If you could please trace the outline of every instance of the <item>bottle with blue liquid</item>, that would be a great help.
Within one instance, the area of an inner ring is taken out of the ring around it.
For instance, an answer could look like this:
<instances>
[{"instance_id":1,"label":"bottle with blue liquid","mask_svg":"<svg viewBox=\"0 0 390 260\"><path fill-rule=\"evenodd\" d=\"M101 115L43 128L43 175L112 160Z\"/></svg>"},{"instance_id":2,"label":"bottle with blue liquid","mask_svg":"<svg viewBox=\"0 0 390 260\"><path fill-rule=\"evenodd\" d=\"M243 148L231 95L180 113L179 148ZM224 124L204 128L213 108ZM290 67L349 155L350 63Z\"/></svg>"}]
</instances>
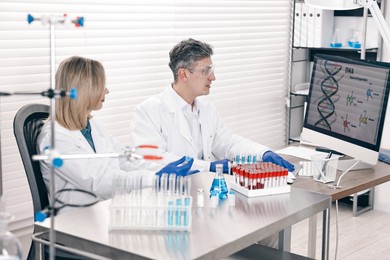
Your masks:
<instances>
[{"instance_id":1,"label":"bottle with blue liquid","mask_svg":"<svg viewBox=\"0 0 390 260\"><path fill-rule=\"evenodd\" d=\"M220 200L223 200L227 198L228 190L226 183L226 181L223 175L223 164L217 164L216 167L216 171L215 176L213 180L212 185L210 189L210 194L217 191L218 192L218 196Z\"/></svg>"}]
</instances>

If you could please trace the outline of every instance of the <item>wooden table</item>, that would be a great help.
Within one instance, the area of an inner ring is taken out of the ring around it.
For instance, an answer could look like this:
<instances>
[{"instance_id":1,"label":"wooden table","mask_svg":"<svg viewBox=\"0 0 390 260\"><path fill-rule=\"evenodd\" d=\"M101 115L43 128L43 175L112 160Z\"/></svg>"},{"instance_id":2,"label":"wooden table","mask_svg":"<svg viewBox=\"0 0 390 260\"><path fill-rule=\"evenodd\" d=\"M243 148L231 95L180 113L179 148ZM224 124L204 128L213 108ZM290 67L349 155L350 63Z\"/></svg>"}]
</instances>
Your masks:
<instances>
[{"instance_id":1,"label":"wooden table","mask_svg":"<svg viewBox=\"0 0 390 260\"><path fill-rule=\"evenodd\" d=\"M340 182L341 188L328 188L334 183L325 184L321 182L314 181L312 177L297 177L292 185L295 188L331 196L331 200L335 201L351 195L353 195L353 216L356 216L368 210L373 209L373 201L374 187L384 183L390 181L390 165L379 161L373 168L361 170L353 170L344 175ZM309 221L309 241L308 256L315 258L315 251L316 225L317 227L316 217L311 217ZM360 210L357 210L357 193L369 189L370 189L369 201L369 205ZM293 163L297 163L303 159L291 156L283 155L284 158ZM336 184L343 172L338 171L336 177Z\"/></svg>"},{"instance_id":2,"label":"wooden table","mask_svg":"<svg viewBox=\"0 0 390 260\"><path fill-rule=\"evenodd\" d=\"M384 183L390 181L390 165L382 162L378 161L377 165L370 169L356 170L351 171L344 175L340 182L341 188L329 188L333 183L330 185L315 181L310 177L298 177L294 180L293 187L298 188L331 196L333 202L351 195L354 195L353 215L355 216L368 210L373 208L373 197L374 187ZM369 189L370 189L370 205L357 212L357 193ZM302 159L290 156L282 156L291 162L296 163ZM341 171L337 171L335 184L339 179L342 173Z\"/></svg>"}]
</instances>

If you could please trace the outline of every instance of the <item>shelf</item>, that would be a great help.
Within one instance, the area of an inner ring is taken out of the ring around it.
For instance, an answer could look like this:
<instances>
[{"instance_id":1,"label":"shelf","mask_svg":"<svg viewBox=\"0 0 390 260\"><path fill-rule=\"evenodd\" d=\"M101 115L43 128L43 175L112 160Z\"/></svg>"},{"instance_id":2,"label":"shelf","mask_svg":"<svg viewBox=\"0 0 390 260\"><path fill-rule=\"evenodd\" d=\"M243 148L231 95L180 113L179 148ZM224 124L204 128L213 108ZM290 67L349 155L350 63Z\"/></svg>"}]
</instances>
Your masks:
<instances>
[{"instance_id":1,"label":"shelf","mask_svg":"<svg viewBox=\"0 0 390 260\"><path fill-rule=\"evenodd\" d=\"M353 59L360 59L361 55L360 56L361 51L360 49L344 48L311 48L310 50L309 48L309 53L310 61L314 61L314 55L317 54L325 54L337 56L341 56ZM368 51L366 50L365 60L376 61L377 59L377 52L375 51Z\"/></svg>"},{"instance_id":2,"label":"shelf","mask_svg":"<svg viewBox=\"0 0 390 260\"><path fill-rule=\"evenodd\" d=\"M309 89L305 89L307 90L299 90L290 92L291 95L300 96L304 96L304 97L308 96Z\"/></svg>"},{"instance_id":3,"label":"shelf","mask_svg":"<svg viewBox=\"0 0 390 260\"><path fill-rule=\"evenodd\" d=\"M345 51L356 52L360 52L361 50L361 48L357 48L343 47L339 48L323 47L319 48L315 47L295 47L295 46L292 48L301 49L315 50L332 51ZM366 52L372 52L376 53L378 49L378 47L366 47Z\"/></svg>"}]
</instances>

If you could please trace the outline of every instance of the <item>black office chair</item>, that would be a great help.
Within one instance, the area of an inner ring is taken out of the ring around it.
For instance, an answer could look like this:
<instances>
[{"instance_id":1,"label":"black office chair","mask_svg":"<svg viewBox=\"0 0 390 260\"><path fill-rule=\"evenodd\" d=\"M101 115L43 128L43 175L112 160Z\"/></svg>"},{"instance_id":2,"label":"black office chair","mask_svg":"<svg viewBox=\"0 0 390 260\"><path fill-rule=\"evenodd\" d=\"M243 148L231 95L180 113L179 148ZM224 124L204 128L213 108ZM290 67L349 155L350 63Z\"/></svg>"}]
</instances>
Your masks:
<instances>
[{"instance_id":1,"label":"black office chair","mask_svg":"<svg viewBox=\"0 0 390 260\"><path fill-rule=\"evenodd\" d=\"M32 197L34 214L42 210L49 205L48 192L42 176L39 161L33 161L31 158L32 155L37 154L37 138L41 131L45 119L47 119L49 115L49 106L41 104L29 104L24 106L16 113L13 124L14 129L14 133L26 174ZM28 255L28 259L34 259L34 245L32 244Z\"/></svg>"},{"instance_id":2,"label":"black office chair","mask_svg":"<svg viewBox=\"0 0 390 260\"><path fill-rule=\"evenodd\" d=\"M40 133L45 120L49 115L49 106L41 104L29 104L22 107L16 114L13 121L15 139L18 146L31 192L33 205L34 214L42 210L49 205L49 201L48 192L42 176L39 161L33 161L31 155L38 154L37 147L37 139ZM80 257L58 250L56 252L56 259L80 259ZM35 246L32 242L27 259L35 259ZM47 257L47 250L44 251Z\"/></svg>"}]
</instances>

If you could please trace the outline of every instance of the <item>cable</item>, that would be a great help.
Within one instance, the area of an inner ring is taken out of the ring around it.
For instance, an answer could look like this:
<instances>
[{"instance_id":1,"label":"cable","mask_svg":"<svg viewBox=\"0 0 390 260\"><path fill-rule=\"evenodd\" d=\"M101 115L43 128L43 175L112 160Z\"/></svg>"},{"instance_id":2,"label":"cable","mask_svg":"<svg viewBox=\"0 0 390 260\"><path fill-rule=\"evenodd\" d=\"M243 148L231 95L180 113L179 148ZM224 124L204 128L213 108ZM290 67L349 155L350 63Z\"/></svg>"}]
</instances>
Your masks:
<instances>
[{"instance_id":1,"label":"cable","mask_svg":"<svg viewBox=\"0 0 390 260\"><path fill-rule=\"evenodd\" d=\"M339 234L338 215L338 200L335 200L336 214L336 237L335 254L335 258L333 259L337 260L338 246ZM328 188L336 189L340 189L343 187L341 186L340 185L341 179L343 178L346 173L347 173L357 165L360 161L361 160L357 160L354 164L341 174L341 175L338 180L336 185L328 185Z\"/></svg>"},{"instance_id":2,"label":"cable","mask_svg":"<svg viewBox=\"0 0 390 260\"><path fill-rule=\"evenodd\" d=\"M344 175L354 168L360 161L361 160L357 160L354 164L341 174L341 175L338 180L336 185L332 184L328 185L328 188L335 189L340 189L343 187L341 186L340 185L341 180L344 176Z\"/></svg>"},{"instance_id":3,"label":"cable","mask_svg":"<svg viewBox=\"0 0 390 260\"><path fill-rule=\"evenodd\" d=\"M65 207L80 207L78 208L91 206L93 205L100 201L99 197L97 195L90 191L77 188L66 188L60 190L56 192L56 197L54 205L57 203L61 206L54 207L50 206L50 205L46 207L41 211L36 212L34 217L36 221L41 222L42 222L47 218L52 216L56 216L61 209ZM59 195L64 192L79 192L84 193L89 195L93 198L91 202L86 203L82 204L78 204L66 203L59 199L58 198Z\"/></svg>"}]
</instances>

